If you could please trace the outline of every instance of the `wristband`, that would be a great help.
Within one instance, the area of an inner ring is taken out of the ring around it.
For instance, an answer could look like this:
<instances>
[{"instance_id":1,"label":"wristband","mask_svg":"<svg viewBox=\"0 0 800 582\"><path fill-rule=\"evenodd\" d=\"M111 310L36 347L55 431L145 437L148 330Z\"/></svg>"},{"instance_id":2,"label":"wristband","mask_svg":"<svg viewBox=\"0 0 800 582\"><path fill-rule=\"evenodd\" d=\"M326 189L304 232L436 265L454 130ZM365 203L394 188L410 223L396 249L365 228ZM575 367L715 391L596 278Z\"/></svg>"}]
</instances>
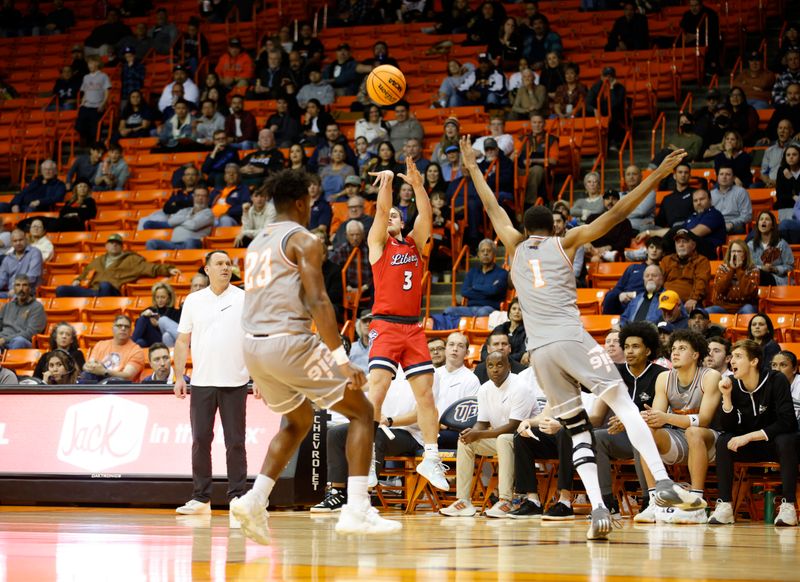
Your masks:
<instances>
[{"instance_id":1,"label":"wristband","mask_svg":"<svg viewBox=\"0 0 800 582\"><path fill-rule=\"evenodd\" d=\"M699 415L695 414L692 414L688 415L690 422L690 426L696 427L699 426Z\"/></svg>"},{"instance_id":2,"label":"wristband","mask_svg":"<svg viewBox=\"0 0 800 582\"><path fill-rule=\"evenodd\" d=\"M349 358L344 347L345 346L340 345L337 349L333 350L332 353L334 359L337 365L343 365L349 363Z\"/></svg>"}]
</instances>

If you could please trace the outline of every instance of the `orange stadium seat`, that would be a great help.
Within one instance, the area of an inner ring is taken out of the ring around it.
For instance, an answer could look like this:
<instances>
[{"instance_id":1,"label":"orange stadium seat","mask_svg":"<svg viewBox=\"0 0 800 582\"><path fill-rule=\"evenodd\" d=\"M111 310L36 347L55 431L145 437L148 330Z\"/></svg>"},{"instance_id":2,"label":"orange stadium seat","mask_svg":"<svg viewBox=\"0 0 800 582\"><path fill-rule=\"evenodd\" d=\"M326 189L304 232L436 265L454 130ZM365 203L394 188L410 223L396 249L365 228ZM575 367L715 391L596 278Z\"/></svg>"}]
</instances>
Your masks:
<instances>
[{"instance_id":1,"label":"orange stadium seat","mask_svg":"<svg viewBox=\"0 0 800 582\"><path fill-rule=\"evenodd\" d=\"M599 343L603 343L606 335L610 332L612 328L619 325L619 316L611 315L581 315L582 322L588 333Z\"/></svg>"},{"instance_id":2,"label":"orange stadium seat","mask_svg":"<svg viewBox=\"0 0 800 582\"><path fill-rule=\"evenodd\" d=\"M582 315L587 315L600 314L603 300L607 291L606 289L584 288L577 288L577 305Z\"/></svg>"},{"instance_id":3,"label":"orange stadium seat","mask_svg":"<svg viewBox=\"0 0 800 582\"><path fill-rule=\"evenodd\" d=\"M59 252L53 256L52 260L47 262L44 266L48 274L79 274L85 265L89 263L93 257L93 253L77 252Z\"/></svg>"},{"instance_id":4,"label":"orange stadium seat","mask_svg":"<svg viewBox=\"0 0 800 582\"><path fill-rule=\"evenodd\" d=\"M33 348L29 349L18 349L6 350L2 362L3 367L16 371L27 369L33 369L43 353L42 350Z\"/></svg>"},{"instance_id":5,"label":"orange stadium seat","mask_svg":"<svg viewBox=\"0 0 800 582\"><path fill-rule=\"evenodd\" d=\"M101 321L91 323L88 331L85 332L82 337L84 344L89 349L95 345L99 341L110 339L113 337L113 321Z\"/></svg>"},{"instance_id":6,"label":"orange stadium seat","mask_svg":"<svg viewBox=\"0 0 800 582\"><path fill-rule=\"evenodd\" d=\"M53 297L47 299L44 305L48 321L79 321L83 319L84 310L94 302L94 298L84 297Z\"/></svg>"}]
</instances>

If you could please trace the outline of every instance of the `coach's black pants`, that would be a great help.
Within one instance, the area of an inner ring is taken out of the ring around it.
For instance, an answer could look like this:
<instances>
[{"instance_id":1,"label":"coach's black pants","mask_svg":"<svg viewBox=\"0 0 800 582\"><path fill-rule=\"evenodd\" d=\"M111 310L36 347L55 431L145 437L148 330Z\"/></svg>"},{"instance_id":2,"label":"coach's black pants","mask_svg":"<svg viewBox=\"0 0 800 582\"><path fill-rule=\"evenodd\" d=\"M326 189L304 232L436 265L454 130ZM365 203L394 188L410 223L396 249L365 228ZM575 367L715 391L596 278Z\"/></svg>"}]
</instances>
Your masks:
<instances>
[{"instance_id":1,"label":"coach's black pants","mask_svg":"<svg viewBox=\"0 0 800 582\"><path fill-rule=\"evenodd\" d=\"M734 476L734 463L739 462L779 462L782 485L782 496L788 502L795 503L798 472L797 433L789 433L777 435L771 441L754 441L740 448L738 452L728 449L728 442L737 435L730 433L724 433L719 436L716 445L716 469L719 485L719 496L722 501L732 502L732 488Z\"/></svg>"},{"instance_id":2,"label":"coach's black pants","mask_svg":"<svg viewBox=\"0 0 800 582\"><path fill-rule=\"evenodd\" d=\"M241 496L246 492L247 464L245 445L245 431L247 387L216 387L192 386L190 394L190 414L193 442L192 447L193 499L203 502L210 501L212 482L211 446L214 436L214 425L217 408L219 409L226 450L228 485L228 500Z\"/></svg>"},{"instance_id":3,"label":"coach's black pants","mask_svg":"<svg viewBox=\"0 0 800 582\"><path fill-rule=\"evenodd\" d=\"M346 483L349 473L346 455L346 442L348 433L349 423L343 423L327 428L327 452L328 482L333 483ZM399 429L391 429L396 439L390 440L381 429L377 430L375 434L375 447L376 471L380 473L386 456L396 456L415 455L421 448L419 444L407 430Z\"/></svg>"},{"instance_id":4,"label":"coach's black pants","mask_svg":"<svg viewBox=\"0 0 800 582\"><path fill-rule=\"evenodd\" d=\"M514 434L515 490L519 494L538 493L535 463L557 458L559 462L557 482L558 490L571 490L573 483L572 440L565 430L561 430L555 435L550 435L542 432L537 428L531 428L536 438Z\"/></svg>"}]
</instances>

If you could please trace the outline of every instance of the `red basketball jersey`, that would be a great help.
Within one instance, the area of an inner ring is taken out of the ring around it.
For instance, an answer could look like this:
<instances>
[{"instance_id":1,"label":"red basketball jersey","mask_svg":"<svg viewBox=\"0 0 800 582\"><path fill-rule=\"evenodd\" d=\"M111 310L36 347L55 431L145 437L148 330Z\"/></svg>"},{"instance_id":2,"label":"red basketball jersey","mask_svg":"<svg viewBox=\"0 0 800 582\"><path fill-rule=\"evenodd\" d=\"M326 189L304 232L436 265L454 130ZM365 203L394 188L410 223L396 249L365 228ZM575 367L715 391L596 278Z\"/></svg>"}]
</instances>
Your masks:
<instances>
[{"instance_id":1,"label":"red basketball jersey","mask_svg":"<svg viewBox=\"0 0 800 582\"><path fill-rule=\"evenodd\" d=\"M412 237L408 236L404 241L400 241L393 237L388 238L381 258L372 265L374 285L374 302L372 310L375 315L389 315L418 318L420 314L422 291L423 262Z\"/></svg>"}]
</instances>

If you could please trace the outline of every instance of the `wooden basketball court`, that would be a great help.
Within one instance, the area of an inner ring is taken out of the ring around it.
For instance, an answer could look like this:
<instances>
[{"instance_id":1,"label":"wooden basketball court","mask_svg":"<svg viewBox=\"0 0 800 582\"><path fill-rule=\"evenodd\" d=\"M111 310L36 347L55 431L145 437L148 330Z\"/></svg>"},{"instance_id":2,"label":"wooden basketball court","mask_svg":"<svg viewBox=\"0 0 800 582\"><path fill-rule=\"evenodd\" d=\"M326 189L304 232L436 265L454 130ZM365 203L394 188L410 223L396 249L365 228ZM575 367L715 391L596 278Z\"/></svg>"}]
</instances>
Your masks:
<instances>
[{"instance_id":1,"label":"wooden basketball court","mask_svg":"<svg viewBox=\"0 0 800 582\"><path fill-rule=\"evenodd\" d=\"M399 537L340 537L333 531L337 514L314 518L307 512L271 512L272 545L261 546L246 539L238 530L229 530L227 512L215 511L212 517L177 517L171 510L2 507L0 511L0 581L4 581L187 580L376 580L473 581L494 580L800 580L800 554L798 550L798 528L779 529L756 522L713 528L709 526L636 525L626 519L609 542L585 542L586 521L548 523L477 518L445 518L428 512L409 516L387 513L405 524Z\"/></svg>"}]
</instances>

